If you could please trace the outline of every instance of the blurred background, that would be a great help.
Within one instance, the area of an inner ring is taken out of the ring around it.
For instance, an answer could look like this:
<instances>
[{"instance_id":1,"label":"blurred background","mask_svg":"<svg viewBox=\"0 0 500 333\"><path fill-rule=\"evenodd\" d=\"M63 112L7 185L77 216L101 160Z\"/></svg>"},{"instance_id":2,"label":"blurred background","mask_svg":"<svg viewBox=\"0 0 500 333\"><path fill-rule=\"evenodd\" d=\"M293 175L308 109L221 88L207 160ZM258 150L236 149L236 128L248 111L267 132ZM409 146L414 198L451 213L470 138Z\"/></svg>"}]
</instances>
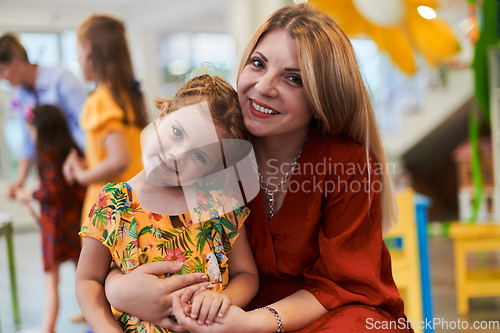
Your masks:
<instances>
[{"instance_id":1,"label":"blurred background","mask_svg":"<svg viewBox=\"0 0 500 333\"><path fill-rule=\"evenodd\" d=\"M491 94L485 101L495 101L498 69L494 44L488 61L488 44L483 43L479 61L476 45L485 25L484 7L489 0L392 0L322 0L313 2L333 17L350 37L373 102L391 166L390 170L399 193L411 189L411 198L398 200L400 212L407 212L411 223L385 237L397 260L401 253L401 267L394 267L396 280L409 307L413 307L414 318L407 314L410 320L437 317L452 321L459 318L472 323L477 320L500 320L500 275L498 271L498 249L493 246L474 254L464 252L466 268L479 270L487 281L470 301L470 307L466 312L457 308L459 293L476 288L462 283L461 272L455 269L460 262L457 243L475 232L474 226L493 225L493 229L481 230L472 241L484 242L484 237L500 236L494 222L500 220L500 193L494 179L499 176L500 139L492 140L499 130L496 101L486 111L477 93L479 80ZM234 87L241 54L255 29L273 10L294 2L283 0L146 0L0 0L0 35L6 32L17 33L28 54L31 63L47 66L62 66L84 81L76 53L76 28L85 18L94 13L111 14L125 21L135 74L145 95L149 111L154 114L154 97L172 95L185 79L185 74L207 61L220 68ZM0 328L4 333L20 330L37 332L42 319L43 276L38 226L20 204L6 200L4 194L9 183L16 177L21 126L10 105L12 90L8 82L0 80L0 211L14 215L14 245L21 324L14 325L5 237L0 236ZM65 263L62 267L60 291L62 300L57 332L85 332L86 324L71 324L70 317L79 311L74 294L74 266ZM419 279L416 301L397 279L405 280L407 266L415 269L411 275ZM36 187L37 180L34 172L28 180L27 186ZM470 167L473 156L480 164L480 169ZM439 327L435 331L462 332L457 328L443 329ZM482 332L500 332L498 325L496 329L477 329ZM477 70L477 62L487 67ZM471 138L471 127L478 136ZM406 272L398 278L398 269ZM463 232L460 227L473 225ZM85 83L90 92L93 84ZM419 207L425 216L417 215Z\"/></svg>"}]
</instances>

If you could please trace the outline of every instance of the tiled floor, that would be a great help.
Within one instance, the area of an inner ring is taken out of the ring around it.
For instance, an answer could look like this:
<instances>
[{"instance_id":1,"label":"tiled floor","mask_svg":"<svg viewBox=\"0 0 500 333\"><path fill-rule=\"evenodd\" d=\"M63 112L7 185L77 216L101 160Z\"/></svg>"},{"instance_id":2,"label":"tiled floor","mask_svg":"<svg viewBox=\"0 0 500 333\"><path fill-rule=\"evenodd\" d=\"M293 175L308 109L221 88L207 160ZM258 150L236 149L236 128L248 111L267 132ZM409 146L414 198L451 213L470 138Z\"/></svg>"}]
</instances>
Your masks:
<instances>
[{"instance_id":1,"label":"tiled floor","mask_svg":"<svg viewBox=\"0 0 500 333\"><path fill-rule=\"evenodd\" d=\"M473 299L470 303L470 313L466 316L457 316L455 309L455 299L452 242L446 238L431 238L430 243L432 268L434 311L434 316L450 323L458 320L467 321L471 328L474 321L500 321L500 298ZM24 332L34 332L41 327L43 305L43 272L39 236L37 232L25 232L16 234L14 239L22 323L21 328ZM74 286L75 270L72 264L68 263L61 266L60 292L61 296L60 314L57 329L57 333L81 333L86 331L86 324L72 324L70 320L71 316L79 311L74 292ZM2 333L10 333L15 332L12 317L12 313L8 275L5 239L0 238L0 325ZM436 327L435 332L480 332L485 333L500 332L500 330L484 329L475 330L471 329L464 330Z\"/></svg>"}]
</instances>

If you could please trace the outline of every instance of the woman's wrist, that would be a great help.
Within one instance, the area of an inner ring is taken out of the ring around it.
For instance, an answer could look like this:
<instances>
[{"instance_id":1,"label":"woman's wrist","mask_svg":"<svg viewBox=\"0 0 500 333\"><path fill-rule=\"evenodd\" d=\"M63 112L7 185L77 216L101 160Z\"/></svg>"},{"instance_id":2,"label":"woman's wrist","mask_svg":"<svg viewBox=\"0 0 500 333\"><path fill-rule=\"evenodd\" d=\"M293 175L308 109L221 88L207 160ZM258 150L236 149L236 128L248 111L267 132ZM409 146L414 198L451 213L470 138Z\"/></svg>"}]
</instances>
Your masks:
<instances>
[{"instance_id":1,"label":"woman's wrist","mask_svg":"<svg viewBox=\"0 0 500 333\"><path fill-rule=\"evenodd\" d=\"M271 311L262 308L247 312L250 316L249 324L250 322L251 332L260 332L258 333L267 332L272 333L278 331L279 327L278 321L276 317Z\"/></svg>"}]
</instances>

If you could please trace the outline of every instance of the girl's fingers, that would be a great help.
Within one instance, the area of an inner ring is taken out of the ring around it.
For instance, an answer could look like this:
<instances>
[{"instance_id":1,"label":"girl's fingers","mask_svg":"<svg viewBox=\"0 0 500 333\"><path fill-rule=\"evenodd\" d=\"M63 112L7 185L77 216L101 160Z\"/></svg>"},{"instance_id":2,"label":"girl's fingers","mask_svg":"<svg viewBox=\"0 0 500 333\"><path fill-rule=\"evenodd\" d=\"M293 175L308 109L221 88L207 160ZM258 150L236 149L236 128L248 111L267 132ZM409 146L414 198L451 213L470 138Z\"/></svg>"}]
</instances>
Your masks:
<instances>
[{"instance_id":1,"label":"girl's fingers","mask_svg":"<svg viewBox=\"0 0 500 333\"><path fill-rule=\"evenodd\" d=\"M192 298L194 294L192 290L188 288L186 288L180 299L181 301L181 303L188 303Z\"/></svg>"},{"instance_id":2,"label":"girl's fingers","mask_svg":"<svg viewBox=\"0 0 500 333\"><path fill-rule=\"evenodd\" d=\"M221 303L216 300L214 300L210 308L206 318L205 323L208 324L208 325L213 323L217 315L220 311L220 309Z\"/></svg>"},{"instance_id":3,"label":"girl's fingers","mask_svg":"<svg viewBox=\"0 0 500 333\"><path fill-rule=\"evenodd\" d=\"M228 298L224 299L222 304L220 308L218 313L218 317L220 318L224 317L224 316L228 310L231 305L232 302L228 299L226 299Z\"/></svg>"},{"instance_id":4,"label":"girl's fingers","mask_svg":"<svg viewBox=\"0 0 500 333\"><path fill-rule=\"evenodd\" d=\"M212 306L214 306L218 309L220 305L220 303L215 300L211 297L205 297L201 305L198 315L198 324L202 325L206 323L207 316Z\"/></svg>"},{"instance_id":5,"label":"girl's fingers","mask_svg":"<svg viewBox=\"0 0 500 333\"><path fill-rule=\"evenodd\" d=\"M204 299L203 294L199 294L192 299L191 318L195 319L198 318L200 309Z\"/></svg>"}]
</instances>

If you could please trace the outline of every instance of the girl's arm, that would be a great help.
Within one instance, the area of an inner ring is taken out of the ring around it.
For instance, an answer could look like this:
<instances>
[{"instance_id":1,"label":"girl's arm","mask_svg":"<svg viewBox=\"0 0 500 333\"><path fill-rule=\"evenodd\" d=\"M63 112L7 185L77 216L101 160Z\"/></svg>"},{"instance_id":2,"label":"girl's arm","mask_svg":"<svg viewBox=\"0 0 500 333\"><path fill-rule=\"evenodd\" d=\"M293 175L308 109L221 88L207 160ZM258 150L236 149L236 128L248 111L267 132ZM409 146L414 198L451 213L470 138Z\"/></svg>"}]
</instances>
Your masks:
<instances>
[{"instance_id":1,"label":"girl's arm","mask_svg":"<svg viewBox=\"0 0 500 333\"><path fill-rule=\"evenodd\" d=\"M110 265L112 259L109 250L99 241L91 237L87 237L84 242L77 269L76 278L76 296L81 309L87 321L95 333L106 333L123 332L120 326L113 316L108 302L105 295L104 284Z\"/></svg>"},{"instance_id":2,"label":"girl's arm","mask_svg":"<svg viewBox=\"0 0 500 333\"><path fill-rule=\"evenodd\" d=\"M228 295L232 301L232 304L241 307L246 306L253 298L257 292L259 285L258 271L246 236L245 225L242 225L238 230L239 235L234 244L233 245L233 250L227 254L229 261L229 273L230 277L228 286L221 293Z\"/></svg>"},{"instance_id":3,"label":"girl's arm","mask_svg":"<svg viewBox=\"0 0 500 333\"><path fill-rule=\"evenodd\" d=\"M104 140L104 142L108 155L101 163L92 168L84 169L75 159L71 166L74 177L81 185L88 185L93 183L104 182L124 171L130 165L130 155L127 148L125 135L121 132L110 132Z\"/></svg>"},{"instance_id":4,"label":"girl's arm","mask_svg":"<svg viewBox=\"0 0 500 333\"><path fill-rule=\"evenodd\" d=\"M186 303L185 312L198 321L199 324L212 324L217 315L220 318L224 316L232 304L241 307L245 306L250 302L257 292L259 283L258 278L258 271L249 245L246 236L244 225L239 228L239 237L235 240L232 251L228 253L228 257L230 266L229 273L230 277L228 285L225 289L220 292L212 291L205 291L193 296L192 292L187 290L183 295L183 298L186 302L191 299L192 305Z\"/></svg>"}]
</instances>

